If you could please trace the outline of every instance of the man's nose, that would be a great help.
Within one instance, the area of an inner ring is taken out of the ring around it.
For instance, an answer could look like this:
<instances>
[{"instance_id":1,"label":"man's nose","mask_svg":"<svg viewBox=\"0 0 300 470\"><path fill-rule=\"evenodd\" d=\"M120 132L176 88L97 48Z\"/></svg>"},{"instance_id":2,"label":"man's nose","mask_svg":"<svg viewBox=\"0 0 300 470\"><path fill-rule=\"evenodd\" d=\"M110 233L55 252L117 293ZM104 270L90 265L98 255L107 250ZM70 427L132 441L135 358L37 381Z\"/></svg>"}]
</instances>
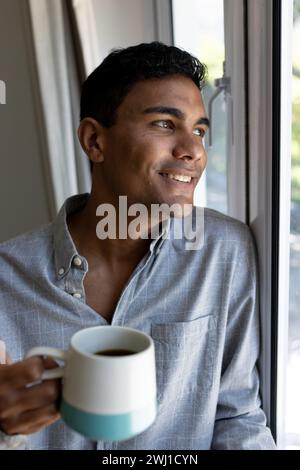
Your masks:
<instances>
[{"instance_id":1,"label":"man's nose","mask_svg":"<svg viewBox=\"0 0 300 470\"><path fill-rule=\"evenodd\" d=\"M205 156L205 150L202 139L197 136L188 136L190 137L185 137L177 141L173 149L173 156L178 159L189 160L199 160Z\"/></svg>"}]
</instances>

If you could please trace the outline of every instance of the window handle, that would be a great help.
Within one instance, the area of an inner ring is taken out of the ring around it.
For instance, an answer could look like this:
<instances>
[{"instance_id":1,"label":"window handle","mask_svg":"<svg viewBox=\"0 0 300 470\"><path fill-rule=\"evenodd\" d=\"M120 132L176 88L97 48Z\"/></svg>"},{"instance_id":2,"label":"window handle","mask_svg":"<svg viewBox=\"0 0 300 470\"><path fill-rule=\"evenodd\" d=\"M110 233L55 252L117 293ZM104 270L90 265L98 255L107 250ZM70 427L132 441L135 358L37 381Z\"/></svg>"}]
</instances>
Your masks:
<instances>
[{"instance_id":1,"label":"window handle","mask_svg":"<svg viewBox=\"0 0 300 470\"><path fill-rule=\"evenodd\" d=\"M216 90L210 99L208 104L209 110L209 118L210 122L209 135L209 146L212 147L213 125L213 105L216 99L220 93L224 92L224 99L229 105L230 120L231 130L232 146L234 142L233 125L233 100L231 94L231 82L230 77L226 77L225 66L225 60L223 63L223 77L215 79L214 83Z\"/></svg>"}]
</instances>

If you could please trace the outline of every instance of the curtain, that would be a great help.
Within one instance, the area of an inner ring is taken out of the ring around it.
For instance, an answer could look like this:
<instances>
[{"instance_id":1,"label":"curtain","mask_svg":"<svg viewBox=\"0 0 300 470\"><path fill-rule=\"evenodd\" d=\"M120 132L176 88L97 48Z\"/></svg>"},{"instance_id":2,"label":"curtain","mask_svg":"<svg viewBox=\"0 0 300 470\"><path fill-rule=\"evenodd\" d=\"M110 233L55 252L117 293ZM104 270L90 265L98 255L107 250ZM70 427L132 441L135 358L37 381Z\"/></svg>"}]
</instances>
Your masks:
<instances>
[{"instance_id":1,"label":"curtain","mask_svg":"<svg viewBox=\"0 0 300 470\"><path fill-rule=\"evenodd\" d=\"M67 4L64 0L30 0L31 15L37 65L48 147L50 174L52 183L56 210L60 208L66 198L74 194L90 191L91 182L89 162L87 157L82 150L79 144L76 131L79 123L80 82L82 78L79 73L70 14Z\"/></svg>"}]
</instances>

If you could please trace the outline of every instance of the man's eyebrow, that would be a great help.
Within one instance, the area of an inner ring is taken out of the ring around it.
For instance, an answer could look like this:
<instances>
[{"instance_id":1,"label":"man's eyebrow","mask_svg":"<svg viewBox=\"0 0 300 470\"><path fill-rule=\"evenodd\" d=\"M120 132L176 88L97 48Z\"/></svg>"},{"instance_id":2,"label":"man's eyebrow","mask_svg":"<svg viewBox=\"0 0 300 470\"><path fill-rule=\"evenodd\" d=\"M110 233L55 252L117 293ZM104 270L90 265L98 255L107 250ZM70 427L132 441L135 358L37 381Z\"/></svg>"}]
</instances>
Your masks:
<instances>
[{"instance_id":1,"label":"man's eyebrow","mask_svg":"<svg viewBox=\"0 0 300 470\"><path fill-rule=\"evenodd\" d=\"M177 108L162 106L153 106L155 107L150 107L143 110L143 114L149 114L153 113L162 114L168 114L173 116L181 120L184 120L186 116L184 112L183 112ZM201 125L201 124L206 126L209 127L210 125L209 119L206 117L200 117L196 122L196 124Z\"/></svg>"},{"instance_id":2,"label":"man's eyebrow","mask_svg":"<svg viewBox=\"0 0 300 470\"><path fill-rule=\"evenodd\" d=\"M210 122L208 118L206 117L202 117L200 118L198 119L200 120L197 120L196 124L200 125L204 125L208 127L209 129L210 125Z\"/></svg>"}]
</instances>

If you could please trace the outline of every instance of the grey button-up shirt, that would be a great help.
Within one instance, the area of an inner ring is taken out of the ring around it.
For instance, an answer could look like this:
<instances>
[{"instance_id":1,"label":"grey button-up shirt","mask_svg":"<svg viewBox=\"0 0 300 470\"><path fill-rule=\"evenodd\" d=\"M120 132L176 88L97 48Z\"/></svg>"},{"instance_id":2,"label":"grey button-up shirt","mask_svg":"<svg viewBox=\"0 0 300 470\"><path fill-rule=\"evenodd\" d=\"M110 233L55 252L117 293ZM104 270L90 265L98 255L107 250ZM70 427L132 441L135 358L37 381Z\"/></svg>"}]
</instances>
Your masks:
<instances>
[{"instance_id":1,"label":"grey button-up shirt","mask_svg":"<svg viewBox=\"0 0 300 470\"><path fill-rule=\"evenodd\" d=\"M274 449L275 445L266 423L265 415L260 406L258 373L255 365L259 354L259 330L255 252L249 229L238 221L212 210L204 209L204 245L199 250L185 250L185 241L172 236L175 221L171 219L168 229L169 239L160 235L151 242L149 251L134 271L120 297L113 316L112 325L123 325L141 330L151 335L155 343L158 395L158 415L153 425L135 438L121 442L92 442L71 430L60 420L39 432L29 436L27 449L103 449L107 450L136 449ZM81 328L107 324L106 320L86 304L83 281L88 268L87 261L78 253L68 230L66 215L85 205L88 195L69 198L52 224L4 243L0 245L0 335L6 342L8 350L14 361L21 360L31 347L43 345L67 349L71 336Z\"/></svg>"}]
</instances>

